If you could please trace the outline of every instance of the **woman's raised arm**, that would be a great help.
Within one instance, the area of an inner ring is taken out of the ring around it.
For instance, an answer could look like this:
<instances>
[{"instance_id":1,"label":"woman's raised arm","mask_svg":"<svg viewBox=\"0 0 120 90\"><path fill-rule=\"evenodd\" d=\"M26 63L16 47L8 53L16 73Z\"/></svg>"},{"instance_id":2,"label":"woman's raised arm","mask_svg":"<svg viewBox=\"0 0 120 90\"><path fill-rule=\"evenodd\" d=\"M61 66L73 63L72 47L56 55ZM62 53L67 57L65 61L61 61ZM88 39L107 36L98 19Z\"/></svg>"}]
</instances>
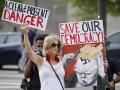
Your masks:
<instances>
[{"instance_id":1,"label":"woman's raised arm","mask_svg":"<svg viewBox=\"0 0 120 90\"><path fill-rule=\"evenodd\" d=\"M37 66L41 64L42 64L43 60L42 57L37 55L32 49L28 36L29 31L27 27L29 25L24 25L26 24L20 26L22 27L19 27L23 30L24 38L25 49L26 49L31 59Z\"/></svg>"}]
</instances>

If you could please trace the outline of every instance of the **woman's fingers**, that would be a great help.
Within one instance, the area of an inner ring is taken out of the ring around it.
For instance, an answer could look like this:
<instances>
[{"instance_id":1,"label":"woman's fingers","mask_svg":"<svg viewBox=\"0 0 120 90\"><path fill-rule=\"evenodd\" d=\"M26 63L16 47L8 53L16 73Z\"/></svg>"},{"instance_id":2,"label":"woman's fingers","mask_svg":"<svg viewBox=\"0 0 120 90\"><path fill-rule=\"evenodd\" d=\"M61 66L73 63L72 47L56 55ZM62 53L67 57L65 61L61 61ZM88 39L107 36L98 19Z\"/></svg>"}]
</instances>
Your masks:
<instances>
[{"instance_id":1,"label":"woman's fingers","mask_svg":"<svg viewBox=\"0 0 120 90\"><path fill-rule=\"evenodd\" d=\"M29 32L28 28L28 24L22 24L21 23L20 28L22 31L22 32L27 33Z\"/></svg>"},{"instance_id":2,"label":"woman's fingers","mask_svg":"<svg viewBox=\"0 0 120 90\"><path fill-rule=\"evenodd\" d=\"M24 30L28 28L28 24L21 24L20 29Z\"/></svg>"}]
</instances>

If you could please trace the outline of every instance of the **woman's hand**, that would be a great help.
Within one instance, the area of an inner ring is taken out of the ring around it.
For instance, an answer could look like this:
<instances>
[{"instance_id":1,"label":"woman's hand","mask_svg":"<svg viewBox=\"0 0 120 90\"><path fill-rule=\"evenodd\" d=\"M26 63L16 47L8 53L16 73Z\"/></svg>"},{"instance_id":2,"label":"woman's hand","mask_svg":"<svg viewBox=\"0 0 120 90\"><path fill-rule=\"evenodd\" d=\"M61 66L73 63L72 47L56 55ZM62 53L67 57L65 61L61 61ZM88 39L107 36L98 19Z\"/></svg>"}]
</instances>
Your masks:
<instances>
[{"instance_id":1,"label":"woman's hand","mask_svg":"<svg viewBox=\"0 0 120 90\"><path fill-rule=\"evenodd\" d=\"M25 32L27 35L29 31L28 28L28 24L22 24L21 23L20 28L24 34Z\"/></svg>"}]
</instances>

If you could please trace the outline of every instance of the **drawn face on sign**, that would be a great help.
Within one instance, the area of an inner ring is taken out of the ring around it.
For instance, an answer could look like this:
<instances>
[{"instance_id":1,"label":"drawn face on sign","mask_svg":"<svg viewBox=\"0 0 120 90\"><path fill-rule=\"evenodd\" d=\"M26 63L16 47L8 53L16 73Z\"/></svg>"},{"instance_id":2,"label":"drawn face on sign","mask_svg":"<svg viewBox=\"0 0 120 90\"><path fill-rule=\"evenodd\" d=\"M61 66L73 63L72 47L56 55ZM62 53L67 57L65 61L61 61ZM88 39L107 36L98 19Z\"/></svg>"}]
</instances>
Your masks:
<instances>
[{"instance_id":1,"label":"drawn face on sign","mask_svg":"<svg viewBox=\"0 0 120 90\"><path fill-rule=\"evenodd\" d=\"M99 51L100 53L103 48L102 44L100 44L96 46L96 44L87 44L83 46L80 50L80 52L77 57L77 61L75 66L75 70L77 74L77 76L79 83L83 86L88 86L95 83L96 82L96 78L98 73L98 66L96 58L96 55Z\"/></svg>"},{"instance_id":2,"label":"drawn face on sign","mask_svg":"<svg viewBox=\"0 0 120 90\"><path fill-rule=\"evenodd\" d=\"M96 61L94 60L88 61L90 60L86 60L86 63L84 62L85 60L80 59L78 60L77 61L75 66L75 70L77 75L78 83L83 86L87 86L92 85L96 82L96 78L97 78L98 71L97 66L98 68Z\"/></svg>"}]
</instances>

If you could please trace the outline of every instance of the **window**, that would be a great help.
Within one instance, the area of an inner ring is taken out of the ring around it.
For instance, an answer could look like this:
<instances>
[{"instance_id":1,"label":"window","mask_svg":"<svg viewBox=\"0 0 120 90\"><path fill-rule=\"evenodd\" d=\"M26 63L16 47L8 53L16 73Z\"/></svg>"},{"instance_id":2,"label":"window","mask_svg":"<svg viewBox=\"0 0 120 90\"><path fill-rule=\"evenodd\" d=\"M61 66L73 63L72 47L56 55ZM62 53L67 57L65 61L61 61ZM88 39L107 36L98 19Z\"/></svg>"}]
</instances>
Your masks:
<instances>
[{"instance_id":1,"label":"window","mask_svg":"<svg viewBox=\"0 0 120 90\"><path fill-rule=\"evenodd\" d=\"M8 35L8 38L6 43L11 44L20 44L21 42L21 37L22 36L18 35L10 34L12 35Z\"/></svg>"},{"instance_id":2,"label":"window","mask_svg":"<svg viewBox=\"0 0 120 90\"><path fill-rule=\"evenodd\" d=\"M0 35L0 44L6 43L5 42L6 35Z\"/></svg>"}]
</instances>

